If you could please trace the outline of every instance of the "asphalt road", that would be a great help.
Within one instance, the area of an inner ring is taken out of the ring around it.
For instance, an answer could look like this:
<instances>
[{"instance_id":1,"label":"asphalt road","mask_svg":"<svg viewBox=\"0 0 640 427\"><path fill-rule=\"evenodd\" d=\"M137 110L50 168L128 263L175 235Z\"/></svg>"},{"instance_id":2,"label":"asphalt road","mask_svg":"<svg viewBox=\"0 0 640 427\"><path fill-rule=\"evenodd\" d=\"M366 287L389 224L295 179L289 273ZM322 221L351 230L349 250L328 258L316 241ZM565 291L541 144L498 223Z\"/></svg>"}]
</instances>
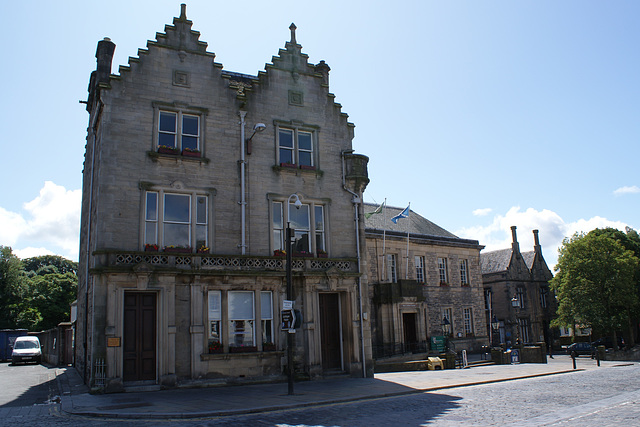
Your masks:
<instances>
[{"instance_id":1,"label":"asphalt road","mask_svg":"<svg viewBox=\"0 0 640 427\"><path fill-rule=\"evenodd\" d=\"M419 426L427 425L444 426L478 425L489 426L584 426L637 425L640 418L640 365L621 362L613 367L483 385L447 389L442 391L299 409L230 417L174 420L112 420L71 416L60 413L59 405L55 401L55 391L50 380L51 370L42 366L10 367L5 364L0 365L0 425L73 426L77 425L104 426L110 425L125 426L153 425L224 426Z\"/></svg>"}]
</instances>

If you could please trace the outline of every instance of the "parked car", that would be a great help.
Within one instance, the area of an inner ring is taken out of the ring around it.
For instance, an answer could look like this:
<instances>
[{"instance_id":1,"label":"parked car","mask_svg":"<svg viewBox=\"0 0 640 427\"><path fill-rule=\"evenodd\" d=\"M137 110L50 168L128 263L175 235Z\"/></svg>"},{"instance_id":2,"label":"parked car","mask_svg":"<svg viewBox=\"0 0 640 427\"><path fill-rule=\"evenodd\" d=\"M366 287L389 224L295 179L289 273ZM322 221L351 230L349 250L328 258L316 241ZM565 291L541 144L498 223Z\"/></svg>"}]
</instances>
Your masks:
<instances>
[{"instance_id":1,"label":"parked car","mask_svg":"<svg viewBox=\"0 0 640 427\"><path fill-rule=\"evenodd\" d=\"M586 342L577 342L567 346L567 354L572 354L573 351L577 355L588 355L592 356L594 353L594 347L590 343Z\"/></svg>"},{"instance_id":2,"label":"parked car","mask_svg":"<svg viewBox=\"0 0 640 427\"><path fill-rule=\"evenodd\" d=\"M22 362L26 363L29 362L41 363L42 358L41 347L38 337L33 336L20 336L15 340L12 352L12 364L16 364Z\"/></svg>"},{"instance_id":3,"label":"parked car","mask_svg":"<svg viewBox=\"0 0 640 427\"><path fill-rule=\"evenodd\" d=\"M596 348L601 345L603 345L608 349L613 349L613 340L611 336L606 336L608 337L603 337L591 343L591 345L595 348ZM625 346L625 342L622 336L617 336L618 348L623 350Z\"/></svg>"}]
</instances>

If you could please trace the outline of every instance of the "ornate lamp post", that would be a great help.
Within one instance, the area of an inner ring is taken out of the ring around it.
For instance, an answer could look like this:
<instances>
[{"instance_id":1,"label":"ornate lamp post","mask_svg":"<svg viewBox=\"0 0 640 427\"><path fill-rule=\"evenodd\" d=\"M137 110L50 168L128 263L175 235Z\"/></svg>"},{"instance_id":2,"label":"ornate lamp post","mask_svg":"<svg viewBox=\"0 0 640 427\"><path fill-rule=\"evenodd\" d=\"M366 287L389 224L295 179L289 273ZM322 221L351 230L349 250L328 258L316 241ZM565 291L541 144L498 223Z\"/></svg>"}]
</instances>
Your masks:
<instances>
[{"instance_id":1,"label":"ornate lamp post","mask_svg":"<svg viewBox=\"0 0 640 427\"><path fill-rule=\"evenodd\" d=\"M298 209L302 206L302 204L297 194L290 195L287 201L287 217L286 240L286 299L293 302L292 270L292 243L293 233L290 224L290 209L291 199L295 198L294 206ZM294 395L294 368L293 357L294 337L295 329L289 329L287 337L287 349L288 395Z\"/></svg>"},{"instance_id":2,"label":"ornate lamp post","mask_svg":"<svg viewBox=\"0 0 640 427\"><path fill-rule=\"evenodd\" d=\"M516 335L516 339L515 344L518 345L520 344L520 334L517 316L517 309L520 308L520 302L517 295L514 295L514 296L511 300L512 307L514 308L514 320L513 324L515 328Z\"/></svg>"}]
</instances>

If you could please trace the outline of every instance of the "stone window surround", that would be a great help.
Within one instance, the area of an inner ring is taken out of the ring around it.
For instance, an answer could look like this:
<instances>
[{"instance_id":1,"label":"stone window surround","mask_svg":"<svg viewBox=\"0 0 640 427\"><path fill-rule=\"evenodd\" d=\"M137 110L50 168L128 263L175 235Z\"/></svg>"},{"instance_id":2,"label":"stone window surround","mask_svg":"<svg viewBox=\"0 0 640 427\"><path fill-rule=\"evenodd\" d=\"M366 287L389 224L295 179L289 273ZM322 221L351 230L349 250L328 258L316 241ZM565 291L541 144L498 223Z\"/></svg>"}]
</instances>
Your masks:
<instances>
[{"instance_id":1,"label":"stone window surround","mask_svg":"<svg viewBox=\"0 0 640 427\"><path fill-rule=\"evenodd\" d=\"M286 164L286 166L292 166L296 168L305 169L319 169L319 163L318 152L320 127L315 125L308 124L303 122L294 120L288 121L278 120L274 120L273 124L275 131L275 145L276 165L281 166L285 166L285 165L280 159L280 153L279 134L280 129L292 130L294 134L293 141L294 145L293 149L294 163L290 164ZM312 146L311 155L311 165L300 165L299 160L299 149L297 143L298 139L297 136L299 131L302 132L307 132L311 134L311 142Z\"/></svg>"},{"instance_id":2,"label":"stone window surround","mask_svg":"<svg viewBox=\"0 0 640 427\"><path fill-rule=\"evenodd\" d=\"M208 109L203 107L191 106L185 103L180 102L166 103L167 102L152 101L153 115L153 124L152 151L157 151L159 138L159 125L160 111L164 111L178 114L176 133L178 137L176 142L177 146L180 142L182 120L181 119L183 114L195 116L199 116L199 132L198 149L204 157L206 137L206 118L208 113Z\"/></svg>"}]
</instances>

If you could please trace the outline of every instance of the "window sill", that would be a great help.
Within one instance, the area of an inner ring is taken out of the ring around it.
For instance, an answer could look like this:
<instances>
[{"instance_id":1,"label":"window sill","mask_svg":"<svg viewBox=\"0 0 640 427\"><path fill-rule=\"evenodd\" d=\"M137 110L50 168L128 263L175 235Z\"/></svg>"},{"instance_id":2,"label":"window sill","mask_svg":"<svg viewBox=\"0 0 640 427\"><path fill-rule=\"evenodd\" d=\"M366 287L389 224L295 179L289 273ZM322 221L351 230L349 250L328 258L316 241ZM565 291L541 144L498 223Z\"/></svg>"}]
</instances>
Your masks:
<instances>
[{"instance_id":1,"label":"window sill","mask_svg":"<svg viewBox=\"0 0 640 427\"><path fill-rule=\"evenodd\" d=\"M298 167L298 165L283 163L272 166L272 170L277 173L283 172L286 173L293 173L297 175L302 174L309 175L314 173L318 179L323 176L324 172L318 169L314 166L302 166Z\"/></svg>"},{"instance_id":2,"label":"window sill","mask_svg":"<svg viewBox=\"0 0 640 427\"><path fill-rule=\"evenodd\" d=\"M187 152L187 155L178 153L172 154L167 154L159 152L153 151L147 151L148 156L151 160L155 162L160 161L166 161L168 160L176 162L180 161L195 162L203 163L207 164L211 161L207 158L203 157L201 153ZM193 155L197 154L197 156Z\"/></svg>"}]
</instances>

